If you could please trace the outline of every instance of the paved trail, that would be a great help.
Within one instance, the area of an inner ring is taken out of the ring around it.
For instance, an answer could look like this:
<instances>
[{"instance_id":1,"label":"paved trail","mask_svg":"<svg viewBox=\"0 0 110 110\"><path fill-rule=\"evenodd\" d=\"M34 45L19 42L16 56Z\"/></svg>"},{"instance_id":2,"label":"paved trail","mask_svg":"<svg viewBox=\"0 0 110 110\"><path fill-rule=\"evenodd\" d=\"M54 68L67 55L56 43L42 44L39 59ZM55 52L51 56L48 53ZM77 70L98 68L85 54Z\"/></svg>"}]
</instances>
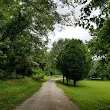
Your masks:
<instances>
[{"instance_id":1,"label":"paved trail","mask_svg":"<svg viewBox=\"0 0 110 110\"><path fill-rule=\"evenodd\" d=\"M63 91L56 86L55 81L58 79L53 79L55 80L50 80L44 83L43 84L40 90L31 97L28 99L23 103L20 106L16 106L18 107L14 110L79 110L79 108L71 101L64 95Z\"/></svg>"}]
</instances>

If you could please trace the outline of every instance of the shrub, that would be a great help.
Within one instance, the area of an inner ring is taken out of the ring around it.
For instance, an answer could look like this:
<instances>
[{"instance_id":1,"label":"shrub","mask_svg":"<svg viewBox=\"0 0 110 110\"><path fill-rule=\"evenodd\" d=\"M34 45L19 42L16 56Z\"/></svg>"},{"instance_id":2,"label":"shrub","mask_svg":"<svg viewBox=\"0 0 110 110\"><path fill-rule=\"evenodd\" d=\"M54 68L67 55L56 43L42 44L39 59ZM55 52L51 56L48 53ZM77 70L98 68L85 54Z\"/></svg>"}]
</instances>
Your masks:
<instances>
[{"instance_id":1,"label":"shrub","mask_svg":"<svg viewBox=\"0 0 110 110\"><path fill-rule=\"evenodd\" d=\"M34 75L42 73L44 73L42 69L40 68L34 68L36 67L32 68L32 74Z\"/></svg>"},{"instance_id":2,"label":"shrub","mask_svg":"<svg viewBox=\"0 0 110 110\"><path fill-rule=\"evenodd\" d=\"M33 74L32 78L36 80L39 80L44 78L44 71L40 68L33 68L32 70Z\"/></svg>"},{"instance_id":3,"label":"shrub","mask_svg":"<svg viewBox=\"0 0 110 110\"><path fill-rule=\"evenodd\" d=\"M44 78L44 74L40 73L40 74L33 75L32 78L36 80L39 80Z\"/></svg>"},{"instance_id":4,"label":"shrub","mask_svg":"<svg viewBox=\"0 0 110 110\"><path fill-rule=\"evenodd\" d=\"M3 79L5 72L5 71L0 69L0 79Z\"/></svg>"}]
</instances>

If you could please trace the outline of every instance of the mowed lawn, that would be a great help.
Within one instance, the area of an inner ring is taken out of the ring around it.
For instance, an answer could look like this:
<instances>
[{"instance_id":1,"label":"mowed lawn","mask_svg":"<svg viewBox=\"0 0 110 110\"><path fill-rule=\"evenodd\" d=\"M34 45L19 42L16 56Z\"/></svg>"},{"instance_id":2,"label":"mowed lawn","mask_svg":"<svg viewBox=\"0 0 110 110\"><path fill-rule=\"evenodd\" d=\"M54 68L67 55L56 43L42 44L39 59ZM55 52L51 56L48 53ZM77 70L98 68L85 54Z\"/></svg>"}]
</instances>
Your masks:
<instances>
[{"instance_id":1,"label":"mowed lawn","mask_svg":"<svg viewBox=\"0 0 110 110\"><path fill-rule=\"evenodd\" d=\"M41 84L45 81L36 81L30 78L24 78L20 79L16 79L4 81L0 81L0 110L14 110L12 109L16 107L16 105L18 105L23 101L29 97L32 96L33 93L39 90L39 88L43 85Z\"/></svg>"},{"instance_id":2,"label":"mowed lawn","mask_svg":"<svg viewBox=\"0 0 110 110\"><path fill-rule=\"evenodd\" d=\"M77 86L75 87L73 87L72 82L68 82L70 83L68 87L66 84L62 84L62 83L61 79L60 81L57 81L57 86L61 88L70 99L71 100L75 102L81 109L82 110L110 110L110 81L93 81L85 80L79 81L77 82Z\"/></svg>"}]
</instances>

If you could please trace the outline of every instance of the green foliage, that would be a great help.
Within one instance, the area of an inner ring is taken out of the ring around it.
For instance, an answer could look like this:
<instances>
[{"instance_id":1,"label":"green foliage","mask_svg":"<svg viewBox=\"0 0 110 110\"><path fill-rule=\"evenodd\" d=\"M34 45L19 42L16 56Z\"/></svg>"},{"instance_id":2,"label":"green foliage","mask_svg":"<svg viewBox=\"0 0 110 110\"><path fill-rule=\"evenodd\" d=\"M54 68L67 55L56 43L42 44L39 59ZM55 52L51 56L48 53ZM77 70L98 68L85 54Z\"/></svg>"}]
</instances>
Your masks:
<instances>
[{"instance_id":1,"label":"green foliage","mask_svg":"<svg viewBox=\"0 0 110 110\"><path fill-rule=\"evenodd\" d=\"M44 78L44 74L41 73L39 74L34 75L31 77L35 80L45 79Z\"/></svg>"},{"instance_id":2,"label":"green foliage","mask_svg":"<svg viewBox=\"0 0 110 110\"><path fill-rule=\"evenodd\" d=\"M56 65L57 57L63 48L69 40L70 39L60 39L56 42L54 42L52 47L50 51L45 54L44 61L46 66L45 67L45 71L47 71L47 74L50 74L51 71L53 74L60 74L60 72L56 69Z\"/></svg>"},{"instance_id":3,"label":"green foliage","mask_svg":"<svg viewBox=\"0 0 110 110\"><path fill-rule=\"evenodd\" d=\"M110 79L110 64L103 64L103 61L99 60L95 60L97 61L93 61L91 67L91 68L89 72L88 77L95 78L99 78L104 79L108 80L106 79Z\"/></svg>"},{"instance_id":4,"label":"green foliage","mask_svg":"<svg viewBox=\"0 0 110 110\"><path fill-rule=\"evenodd\" d=\"M57 67L67 79L71 79L75 81L75 83L78 79L79 80L87 75L89 68L89 64L86 62L88 62L86 58L86 53L87 53L85 45L82 42L82 41L75 39L73 39L69 41L65 46L60 53L57 58Z\"/></svg>"},{"instance_id":5,"label":"green foliage","mask_svg":"<svg viewBox=\"0 0 110 110\"><path fill-rule=\"evenodd\" d=\"M37 81L37 82L34 80L30 78L23 78L21 79L15 79L4 81L0 81L0 110L11 110L13 109L19 104L25 100L29 97L35 92L39 90L39 89L42 85L43 81Z\"/></svg>"},{"instance_id":6,"label":"green foliage","mask_svg":"<svg viewBox=\"0 0 110 110\"><path fill-rule=\"evenodd\" d=\"M1 78L4 79L9 78L7 79L13 78L17 78L21 76L28 76L32 75L32 68L34 67L38 67L41 59L42 59L45 49L43 45L44 45L44 43L40 38L35 35L32 35L28 33L24 32L23 35L19 36L15 36L17 37L12 40L8 39L7 38L4 42L0 42L0 51L1 53L0 58L1 62L0 63L0 67L1 71L5 71L0 74L3 74Z\"/></svg>"},{"instance_id":7,"label":"green foliage","mask_svg":"<svg viewBox=\"0 0 110 110\"><path fill-rule=\"evenodd\" d=\"M32 68L32 74L33 72L32 78L36 80L39 80L44 78L44 71L40 68L34 68L36 67Z\"/></svg>"},{"instance_id":8,"label":"green foliage","mask_svg":"<svg viewBox=\"0 0 110 110\"><path fill-rule=\"evenodd\" d=\"M81 110L109 110L110 106L110 91L109 93L110 89L110 81L92 81L82 80L84 81L79 81L76 87L73 87L72 82L69 82L69 86L62 84L62 81L57 81L57 86L61 88L66 94L69 98L71 100L77 104L79 107L80 105Z\"/></svg>"},{"instance_id":9,"label":"green foliage","mask_svg":"<svg viewBox=\"0 0 110 110\"><path fill-rule=\"evenodd\" d=\"M77 18L76 19L76 25L82 26L84 28L89 29L92 33L94 29L95 29L93 23L95 23L97 27L97 28L101 28L102 27L105 20L109 18L110 10L110 1L108 0L92 0L87 2L87 0L76 0L77 5L78 3L77 7L78 5L82 5L81 11L81 15ZM94 14L93 16L92 12L96 11L98 9L101 11L97 14Z\"/></svg>"},{"instance_id":10,"label":"green foliage","mask_svg":"<svg viewBox=\"0 0 110 110\"><path fill-rule=\"evenodd\" d=\"M100 66L99 61L93 61L91 67L90 71L89 72L88 77L94 78L98 78L99 76Z\"/></svg>"},{"instance_id":11,"label":"green foliage","mask_svg":"<svg viewBox=\"0 0 110 110\"><path fill-rule=\"evenodd\" d=\"M1 69L0 70L0 79L3 79L4 77L5 71Z\"/></svg>"},{"instance_id":12,"label":"green foliage","mask_svg":"<svg viewBox=\"0 0 110 110\"><path fill-rule=\"evenodd\" d=\"M80 16L77 18L76 19L76 25L82 26L82 27L90 30L91 36L93 36L93 37L88 43L88 47L93 57L96 57L101 60L102 63L103 61L103 64L99 65L97 68L100 73L96 73L98 74L102 74L101 77L107 76L105 75L107 74L106 71L107 67L109 67L110 55L110 44L109 46L110 40L110 0L92 0L87 2L87 0L76 0L76 3L82 5L81 12ZM96 10L96 13L98 9L99 13L95 14L94 14ZM95 72L97 71L95 67L94 69L96 70L94 70ZM93 68L90 70L93 71Z\"/></svg>"},{"instance_id":13,"label":"green foliage","mask_svg":"<svg viewBox=\"0 0 110 110\"><path fill-rule=\"evenodd\" d=\"M102 79L106 77L108 80L109 78L109 72L110 74L108 67L109 69L110 63L109 65L110 57L110 51L109 53L110 48L109 44L110 40L109 37L110 39L110 19L106 19L108 20L105 20L102 27L97 29L96 29L94 33L96 33L96 37L92 37L94 38L92 39L88 42L88 47L92 55L98 57L98 58L100 61L96 68L92 68L91 70L93 71L93 69L98 72L100 73L97 73L98 76L102 78ZM98 71L96 69L97 67Z\"/></svg>"},{"instance_id":14,"label":"green foliage","mask_svg":"<svg viewBox=\"0 0 110 110\"><path fill-rule=\"evenodd\" d=\"M11 39L15 38L18 34L23 34L21 33L25 31L28 32L33 32L35 33L42 38L42 37L46 36L47 37L48 32L53 31L54 29L54 24L59 23L65 22L64 19L65 17L60 14L57 10L57 6L58 4L51 0L50 1L46 0L40 0L36 1L30 0L16 0L6 1L1 0L0 3L0 16L1 14L0 23L1 24L0 29L1 30L0 32L2 36L2 39L0 40L3 40L8 37L12 38ZM67 4L62 2L64 1L62 0L58 2L62 3L58 6L63 6L63 5L67 6Z\"/></svg>"},{"instance_id":15,"label":"green foliage","mask_svg":"<svg viewBox=\"0 0 110 110\"><path fill-rule=\"evenodd\" d=\"M101 57L102 61L104 58L106 65L108 61L109 63L109 58L110 54L109 49L109 45L110 39L109 41L110 33L110 15L109 17L110 13L110 1L108 0L90 0L92 1L88 2L88 4L86 0L82 1L75 1L78 3L83 4L82 8L81 9L81 17L80 15L78 19L76 17L76 23L77 21L76 25L84 26L82 27L88 29L89 29L92 36L93 36L93 40L92 38L88 43L88 46L93 56ZM100 11L97 15L93 15L92 12L96 11L98 8ZM93 25L96 24L96 26Z\"/></svg>"},{"instance_id":16,"label":"green foliage","mask_svg":"<svg viewBox=\"0 0 110 110\"><path fill-rule=\"evenodd\" d=\"M65 21L63 18L66 18L60 14L57 10L57 6L58 4L53 1L43 0L37 0L39 1L31 0L4 0L6 1L2 0L0 2L0 69L1 73L0 78L7 78L17 77L21 75L24 76L28 76L32 75L32 68L34 67L33 62L39 63L38 64L38 66L44 70L45 63L42 60L44 53L46 50L45 44L46 46L48 42L48 33L54 30L54 25L57 23L61 23ZM62 6L63 5L67 6L68 5L62 2L64 1L60 0Z\"/></svg>"},{"instance_id":17,"label":"green foliage","mask_svg":"<svg viewBox=\"0 0 110 110\"><path fill-rule=\"evenodd\" d=\"M102 27L103 28L98 29L97 32L97 37L95 37L91 40L88 42L88 46L92 54L93 55L100 56L103 61L105 61L105 63L109 62L110 56L109 58L110 54L109 50L110 50L109 46L110 38L109 40L110 34L110 19L109 19L105 20L105 21Z\"/></svg>"}]
</instances>

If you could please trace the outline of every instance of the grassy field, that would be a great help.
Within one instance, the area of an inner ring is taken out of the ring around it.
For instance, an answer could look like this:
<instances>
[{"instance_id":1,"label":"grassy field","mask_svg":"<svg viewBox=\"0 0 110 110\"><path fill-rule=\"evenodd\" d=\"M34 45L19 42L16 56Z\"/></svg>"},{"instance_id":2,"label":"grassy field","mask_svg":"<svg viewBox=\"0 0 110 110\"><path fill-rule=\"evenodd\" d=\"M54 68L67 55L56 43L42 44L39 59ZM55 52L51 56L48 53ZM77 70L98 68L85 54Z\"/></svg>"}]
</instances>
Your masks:
<instances>
[{"instance_id":1,"label":"grassy field","mask_svg":"<svg viewBox=\"0 0 110 110\"><path fill-rule=\"evenodd\" d=\"M80 106L81 110L110 110L110 81L91 81L85 80L77 82L77 87L73 87L73 86L72 82L68 82L70 83L68 87L66 84L62 84L62 83L61 79L60 81L57 81L57 86L64 90L65 94L70 98L70 100L74 101L76 104Z\"/></svg>"},{"instance_id":2,"label":"grassy field","mask_svg":"<svg viewBox=\"0 0 110 110\"><path fill-rule=\"evenodd\" d=\"M36 81L30 78L23 78L21 79L16 79L4 81L0 81L0 110L12 110L12 108L13 108L20 103L29 97L36 91L38 91L44 81L40 80L42 81Z\"/></svg>"}]
</instances>

